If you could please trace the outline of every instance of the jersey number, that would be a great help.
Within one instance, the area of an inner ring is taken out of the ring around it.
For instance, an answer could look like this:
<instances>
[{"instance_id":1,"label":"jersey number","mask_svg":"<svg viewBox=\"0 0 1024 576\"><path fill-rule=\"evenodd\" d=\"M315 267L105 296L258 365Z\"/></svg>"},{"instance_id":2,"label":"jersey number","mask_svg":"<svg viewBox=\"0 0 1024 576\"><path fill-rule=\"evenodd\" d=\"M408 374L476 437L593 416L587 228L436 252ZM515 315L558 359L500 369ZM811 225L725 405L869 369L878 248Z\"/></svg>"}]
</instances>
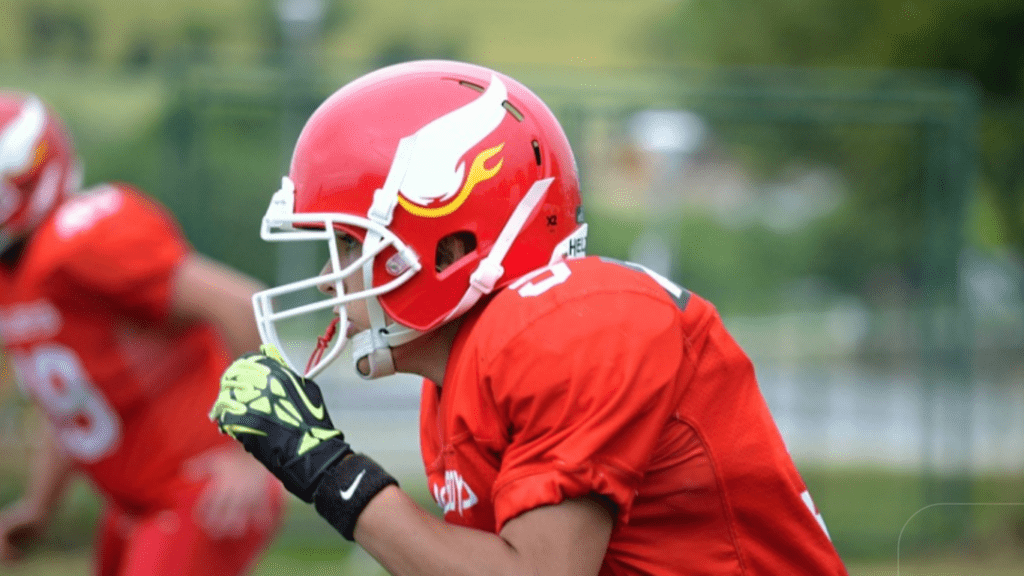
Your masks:
<instances>
[{"instance_id":1,"label":"jersey number","mask_svg":"<svg viewBox=\"0 0 1024 576\"><path fill-rule=\"evenodd\" d=\"M52 343L38 346L28 353L19 353L13 359L23 382L32 389L34 395L48 414L62 443L69 452L78 459L87 462L94 462L102 458L118 445L121 438L121 423L116 413L97 390L88 377L77 354L67 346Z\"/></svg>"},{"instance_id":2,"label":"jersey number","mask_svg":"<svg viewBox=\"0 0 1024 576\"><path fill-rule=\"evenodd\" d=\"M517 291L521 297L533 297L542 294L549 289L557 285L564 283L569 277L571 273L567 265L563 262L559 262L549 266L538 270L529 274L518 280L510 286L511 289Z\"/></svg>"},{"instance_id":3,"label":"jersey number","mask_svg":"<svg viewBox=\"0 0 1024 576\"><path fill-rule=\"evenodd\" d=\"M801 493L801 499L807 507L822 529L827 537L831 540L831 538L822 516L814 504L809 491L805 490Z\"/></svg>"},{"instance_id":4,"label":"jersey number","mask_svg":"<svg viewBox=\"0 0 1024 576\"><path fill-rule=\"evenodd\" d=\"M563 283L569 278L571 271L565 262L558 262L549 266L535 271L519 279L511 285L510 289L517 291L521 297L532 297L542 294L551 288ZM602 260L620 265L647 274L675 298L681 309L685 307L690 295L688 291L654 271L642 265L602 257Z\"/></svg>"}]
</instances>

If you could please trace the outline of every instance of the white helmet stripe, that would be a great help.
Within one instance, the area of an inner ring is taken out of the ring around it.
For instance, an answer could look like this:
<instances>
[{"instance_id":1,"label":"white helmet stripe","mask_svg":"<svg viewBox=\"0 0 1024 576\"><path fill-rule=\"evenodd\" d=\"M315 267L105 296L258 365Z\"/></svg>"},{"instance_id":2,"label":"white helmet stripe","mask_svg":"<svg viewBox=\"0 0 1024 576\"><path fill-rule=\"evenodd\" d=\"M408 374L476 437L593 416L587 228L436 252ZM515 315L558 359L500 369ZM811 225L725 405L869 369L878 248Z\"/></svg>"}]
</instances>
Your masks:
<instances>
[{"instance_id":1,"label":"white helmet stripe","mask_svg":"<svg viewBox=\"0 0 1024 576\"><path fill-rule=\"evenodd\" d=\"M35 225L43 219L55 203L60 190L61 182L60 166L55 162L51 162L43 171L38 181L35 191L30 200L28 221Z\"/></svg>"},{"instance_id":2,"label":"white helmet stripe","mask_svg":"<svg viewBox=\"0 0 1024 576\"><path fill-rule=\"evenodd\" d=\"M507 112L502 105L507 97L507 89L496 75L492 75L490 84L482 95L469 103L428 123L417 131L409 166L400 187L401 194L413 202L423 205L435 200L446 201L459 192L465 177L465 164L461 160L473 147L479 144L500 125Z\"/></svg>"},{"instance_id":3,"label":"white helmet stripe","mask_svg":"<svg viewBox=\"0 0 1024 576\"><path fill-rule=\"evenodd\" d=\"M507 113L503 105L508 96L507 89L498 76L492 74L490 84L483 94L469 103L430 122L411 135L401 138L383 187L376 191L368 218L385 226L390 224L400 193L414 203L424 205L436 200L448 200L460 190L465 176L465 163L460 160L471 149L478 144L499 126Z\"/></svg>"},{"instance_id":4,"label":"white helmet stripe","mask_svg":"<svg viewBox=\"0 0 1024 576\"><path fill-rule=\"evenodd\" d=\"M0 176L17 175L29 169L33 160L37 144L42 136L45 125L45 110L42 102L33 96L27 100L19 115L10 123L6 126L0 135Z\"/></svg>"}]
</instances>

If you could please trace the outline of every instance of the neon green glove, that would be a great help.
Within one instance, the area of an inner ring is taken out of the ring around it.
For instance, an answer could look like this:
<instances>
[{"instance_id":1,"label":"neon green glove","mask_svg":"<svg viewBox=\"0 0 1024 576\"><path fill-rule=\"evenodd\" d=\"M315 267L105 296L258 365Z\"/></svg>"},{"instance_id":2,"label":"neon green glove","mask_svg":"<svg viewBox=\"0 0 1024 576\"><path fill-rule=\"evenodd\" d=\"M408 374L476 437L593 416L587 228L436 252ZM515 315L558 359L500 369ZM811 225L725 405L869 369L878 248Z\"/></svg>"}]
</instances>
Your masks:
<instances>
[{"instance_id":1,"label":"neon green glove","mask_svg":"<svg viewBox=\"0 0 1024 576\"><path fill-rule=\"evenodd\" d=\"M287 366L278 350L273 345L262 345L259 353L246 354L234 362L222 375L220 393L209 415L222 431L237 440L279 479L290 492L307 502L312 502L317 488L328 468L344 457L353 453L343 434L334 428L323 401L322 395L316 383L299 375Z\"/></svg>"}]
</instances>

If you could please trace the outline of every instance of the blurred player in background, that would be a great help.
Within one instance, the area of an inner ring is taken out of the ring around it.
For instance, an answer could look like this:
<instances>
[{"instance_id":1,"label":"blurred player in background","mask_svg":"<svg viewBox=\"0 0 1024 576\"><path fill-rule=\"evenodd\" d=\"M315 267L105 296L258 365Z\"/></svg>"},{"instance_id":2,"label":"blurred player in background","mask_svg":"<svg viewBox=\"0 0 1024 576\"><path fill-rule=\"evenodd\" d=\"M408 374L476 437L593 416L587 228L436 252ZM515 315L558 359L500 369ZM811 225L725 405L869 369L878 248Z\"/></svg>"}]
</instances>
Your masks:
<instances>
[{"instance_id":1,"label":"blurred player in background","mask_svg":"<svg viewBox=\"0 0 1024 576\"><path fill-rule=\"evenodd\" d=\"M394 574L654 574L839 575L847 573L759 392L752 363L728 334L712 304L641 266L584 255L586 234L575 162L564 132L546 105L515 79L463 62L421 61L380 69L341 88L312 115L298 139L288 176L272 200L260 233L268 240L324 240L332 256L318 277L259 293L254 301L265 347L236 361L225 374L211 416L348 539L354 539ZM443 513L444 522L418 507L379 464L351 448L330 420L313 377L335 358L348 339L359 374L371 379L401 371L422 375L421 448L431 491ZM279 348L278 321L314 309L334 309L338 315L303 369ZM319 285L322 298L300 309L279 310L276 297Z\"/></svg>"},{"instance_id":2,"label":"blurred player in background","mask_svg":"<svg viewBox=\"0 0 1024 576\"><path fill-rule=\"evenodd\" d=\"M217 394L219 377L233 356L260 343L251 308L251 294L262 287L252 279L201 256L191 247L168 212L142 193L125 184L104 184L81 192L77 154L59 118L33 95L3 92L0 96L0 338L23 388L47 417L46 432L32 461L24 496L0 511L0 559L11 563L23 555L27 546L41 535L59 503L72 471L81 471L102 496L105 506L97 541L97 573L103 575L229 575L246 573L280 526L284 493L279 482L250 456L211 427L205 415Z\"/></svg>"}]
</instances>

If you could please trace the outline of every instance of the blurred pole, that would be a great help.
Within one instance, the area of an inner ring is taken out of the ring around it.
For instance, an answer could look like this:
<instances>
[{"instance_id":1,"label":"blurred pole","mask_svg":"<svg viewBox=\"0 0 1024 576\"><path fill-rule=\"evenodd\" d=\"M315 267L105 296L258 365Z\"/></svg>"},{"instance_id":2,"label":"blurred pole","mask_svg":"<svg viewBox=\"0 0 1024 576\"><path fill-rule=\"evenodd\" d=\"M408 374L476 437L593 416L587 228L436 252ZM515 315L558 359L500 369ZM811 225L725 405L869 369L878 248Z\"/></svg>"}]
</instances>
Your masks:
<instances>
[{"instance_id":1,"label":"blurred pole","mask_svg":"<svg viewBox=\"0 0 1024 576\"><path fill-rule=\"evenodd\" d=\"M676 253L680 244L681 231L679 217L685 191L683 181L693 157L705 141L707 129L703 120L694 113L682 110L652 110L638 112L630 120L629 129L633 144L644 153L647 162L645 168L651 171L649 187L644 192L644 202L647 213L645 228L630 249L630 260L643 265L668 278L674 278Z\"/></svg>"},{"instance_id":2,"label":"blurred pole","mask_svg":"<svg viewBox=\"0 0 1024 576\"><path fill-rule=\"evenodd\" d=\"M952 102L956 113L949 118L933 118L926 122L924 134L927 151L926 186L930 192L926 198L926 234L923 287L926 316L923 330L925 379L929 403L925 412L926 421L925 452L926 472L924 492L925 504L968 502L973 500L973 484L970 471L973 463L973 401L975 397L972 369L973 321L960 292L960 267L965 245L964 233L968 199L974 182L972 167L976 165L977 97L969 85L953 85ZM925 526L925 535L933 546L968 545L973 528L973 512L970 506L951 506L943 510L943 515ZM942 470L942 461L951 469Z\"/></svg>"},{"instance_id":3,"label":"blurred pole","mask_svg":"<svg viewBox=\"0 0 1024 576\"><path fill-rule=\"evenodd\" d=\"M310 98L313 77L311 52L321 32L326 6L324 0L277 0L276 8L283 35L282 55L283 59L281 150L282 175L288 175L292 151L308 115L307 104ZM276 246L276 281L278 285L314 275L320 270L320 263L316 262L317 246L309 242L278 242Z\"/></svg>"}]
</instances>

